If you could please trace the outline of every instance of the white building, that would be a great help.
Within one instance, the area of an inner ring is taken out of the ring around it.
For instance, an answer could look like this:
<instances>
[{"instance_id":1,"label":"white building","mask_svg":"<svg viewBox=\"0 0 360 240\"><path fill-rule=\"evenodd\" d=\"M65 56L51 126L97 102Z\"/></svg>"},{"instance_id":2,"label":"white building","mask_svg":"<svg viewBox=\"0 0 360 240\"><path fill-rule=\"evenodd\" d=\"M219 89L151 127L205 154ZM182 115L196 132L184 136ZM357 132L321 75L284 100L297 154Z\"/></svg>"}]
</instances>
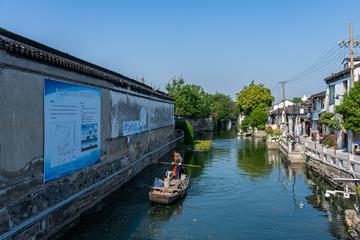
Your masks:
<instances>
[{"instance_id":1,"label":"white building","mask_svg":"<svg viewBox=\"0 0 360 240\"><path fill-rule=\"evenodd\" d=\"M238 119L238 123L240 126L243 119L244 121L245 115L244 113L240 113Z\"/></svg>"},{"instance_id":2,"label":"white building","mask_svg":"<svg viewBox=\"0 0 360 240\"><path fill-rule=\"evenodd\" d=\"M270 112L275 112L275 110L282 109L281 114L271 115L269 117L269 123L271 124L275 124L280 125L285 122L285 118L283 109L284 105L283 100L282 102L272 105L270 109ZM288 100L285 100L285 108L289 106L295 105L294 104L294 103ZM278 112L277 110L276 112Z\"/></svg>"},{"instance_id":3,"label":"white building","mask_svg":"<svg viewBox=\"0 0 360 240\"><path fill-rule=\"evenodd\" d=\"M283 101L280 102L271 106L270 111L271 111L275 110L279 108L283 108L284 106L284 105ZM285 107L292 105L294 105L294 103L288 100L285 100Z\"/></svg>"},{"instance_id":4,"label":"white building","mask_svg":"<svg viewBox=\"0 0 360 240\"><path fill-rule=\"evenodd\" d=\"M310 99L310 95L307 96L305 94L301 99L304 103L309 97Z\"/></svg>"},{"instance_id":5,"label":"white building","mask_svg":"<svg viewBox=\"0 0 360 240\"><path fill-rule=\"evenodd\" d=\"M341 104L344 93L349 91L350 87L350 68L349 70L350 64L350 58L345 58L342 64L343 66L343 70L337 73L332 73L332 76L324 79L327 86L326 91L325 108L327 112L335 112L335 106ZM352 135L351 131L345 131L343 128L341 131L337 131L334 133L339 135L337 146L339 148L347 149L351 152L351 143ZM358 81L360 73L360 57L354 57L354 81ZM341 121L341 116L337 114L335 117ZM355 139L358 140L360 136L355 136Z\"/></svg>"},{"instance_id":6,"label":"white building","mask_svg":"<svg viewBox=\"0 0 360 240\"><path fill-rule=\"evenodd\" d=\"M289 104L286 108L286 115L288 124L288 129L289 133L293 133L296 135L304 135L306 127L305 129L306 124L305 120L307 119L308 113L305 103L300 103L296 104L292 103L294 104ZM269 120L270 124L274 124L278 126L279 128L284 129L284 125L285 121L284 114L285 113L283 107L279 107L272 110L271 109L269 116Z\"/></svg>"}]
</instances>

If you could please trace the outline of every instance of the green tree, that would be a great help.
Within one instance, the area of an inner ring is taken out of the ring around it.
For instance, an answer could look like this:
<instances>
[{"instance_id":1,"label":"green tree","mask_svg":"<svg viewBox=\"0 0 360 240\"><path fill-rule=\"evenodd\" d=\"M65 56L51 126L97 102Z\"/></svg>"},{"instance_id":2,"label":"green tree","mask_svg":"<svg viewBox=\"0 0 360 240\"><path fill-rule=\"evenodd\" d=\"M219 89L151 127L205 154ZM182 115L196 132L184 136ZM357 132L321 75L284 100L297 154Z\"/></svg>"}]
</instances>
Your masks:
<instances>
[{"instance_id":1,"label":"green tree","mask_svg":"<svg viewBox=\"0 0 360 240\"><path fill-rule=\"evenodd\" d=\"M235 118L236 116L237 109L236 108L236 104L232 101L230 96L221 93L217 93L213 95L211 95L211 103L212 101L211 110L211 114L214 118L216 124L218 120L219 121L222 122L227 120L230 118Z\"/></svg>"},{"instance_id":2,"label":"green tree","mask_svg":"<svg viewBox=\"0 0 360 240\"><path fill-rule=\"evenodd\" d=\"M319 119L322 123L323 124L328 127L331 134L335 133L334 132L334 131L338 131L342 129L341 128L340 123L338 119L334 119L335 114L330 112L326 112L328 113L323 113Z\"/></svg>"},{"instance_id":3,"label":"green tree","mask_svg":"<svg viewBox=\"0 0 360 240\"><path fill-rule=\"evenodd\" d=\"M242 131L247 132L249 128L249 116L245 116L243 120L241 122L241 127L240 127Z\"/></svg>"},{"instance_id":4,"label":"green tree","mask_svg":"<svg viewBox=\"0 0 360 240\"><path fill-rule=\"evenodd\" d=\"M185 115L193 119L196 119L209 116L210 114L211 99L209 94L205 93L201 86L195 85L185 85L185 81L181 78L177 79L172 79L171 83L167 83L166 89L169 95L175 98L175 115Z\"/></svg>"},{"instance_id":5,"label":"green tree","mask_svg":"<svg viewBox=\"0 0 360 240\"><path fill-rule=\"evenodd\" d=\"M265 125L268 120L268 114L264 109L260 108L256 108L250 113L249 118L249 122L252 127L259 127L261 125Z\"/></svg>"},{"instance_id":6,"label":"green tree","mask_svg":"<svg viewBox=\"0 0 360 240\"><path fill-rule=\"evenodd\" d=\"M291 102L296 103L302 103L303 102L300 97L294 97L291 101Z\"/></svg>"},{"instance_id":7,"label":"green tree","mask_svg":"<svg viewBox=\"0 0 360 240\"><path fill-rule=\"evenodd\" d=\"M360 78L359 76L359 81L355 82L354 87L350 89L349 93L345 93L343 97L343 100L341 104L337 106L335 106L335 111L343 116L342 117L343 122L342 124L345 129L350 130L356 133L360 133Z\"/></svg>"},{"instance_id":8,"label":"green tree","mask_svg":"<svg viewBox=\"0 0 360 240\"><path fill-rule=\"evenodd\" d=\"M263 87L263 84L256 84L254 85L250 84L250 86L249 86L242 91L237 95L237 106L239 107L240 111L245 113L245 115L250 115L250 114L255 108L259 108L264 109L271 106L274 100L274 98L271 94L270 89Z\"/></svg>"},{"instance_id":9,"label":"green tree","mask_svg":"<svg viewBox=\"0 0 360 240\"><path fill-rule=\"evenodd\" d=\"M252 80L252 82L248 85L250 86L243 86L243 89L240 93L240 94L249 87L254 86L255 86L254 80ZM263 84L257 84L262 87L265 85Z\"/></svg>"}]
</instances>

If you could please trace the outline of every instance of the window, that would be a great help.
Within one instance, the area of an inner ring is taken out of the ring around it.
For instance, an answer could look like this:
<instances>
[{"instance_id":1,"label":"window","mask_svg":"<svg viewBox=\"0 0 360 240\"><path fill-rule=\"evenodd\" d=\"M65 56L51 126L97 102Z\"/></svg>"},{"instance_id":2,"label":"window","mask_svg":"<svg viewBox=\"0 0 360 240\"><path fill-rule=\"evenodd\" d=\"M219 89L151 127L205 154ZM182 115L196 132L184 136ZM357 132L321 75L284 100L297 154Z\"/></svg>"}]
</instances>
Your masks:
<instances>
[{"instance_id":1,"label":"window","mask_svg":"<svg viewBox=\"0 0 360 240\"><path fill-rule=\"evenodd\" d=\"M335 103L335 85L331 85L330 87L329 85L329 103L330 105Z\"/></svg>"},{"instance_id":2,"label":"window","mask_svg":"<svg viewBox=\"0 0 360 240\"><path fill-rule=\"evenodd\" d=\"M324 109L325 105L324 107L324 98L321 98L320 102L321 100L321 109Z\"/></svg>"},{"instance_id":3,"label":"window","mask_svg":"<svg viewBox=\"0 0 360 240\"><path fill-rule=\"evenodd\" d=\"M343 94L347 92L348 88L348 81L346 80L347 81L343 81Z\"/></svg>"}]
</instances>

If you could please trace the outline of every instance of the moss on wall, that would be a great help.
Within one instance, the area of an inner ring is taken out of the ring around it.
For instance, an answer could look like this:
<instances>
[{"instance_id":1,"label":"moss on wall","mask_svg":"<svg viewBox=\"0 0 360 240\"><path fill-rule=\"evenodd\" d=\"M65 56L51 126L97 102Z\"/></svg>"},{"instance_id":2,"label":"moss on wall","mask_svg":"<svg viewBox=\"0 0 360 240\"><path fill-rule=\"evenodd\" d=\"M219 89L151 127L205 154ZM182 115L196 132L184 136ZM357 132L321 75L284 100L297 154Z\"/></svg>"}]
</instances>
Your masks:
<instances>
[{"instance_id":1,"label":"moss on wall","mask_svg":"<svg viewBox=\"0 0 360 240\"><path fill-rule=\"evenodd\" d=\"M180 129L184 130L185 138L184 144L187 145L194 145L194 131L192 126L187 121L183 120L177 120L175 123L175 127L176 129Z\"/></svg>"}]
</instances>

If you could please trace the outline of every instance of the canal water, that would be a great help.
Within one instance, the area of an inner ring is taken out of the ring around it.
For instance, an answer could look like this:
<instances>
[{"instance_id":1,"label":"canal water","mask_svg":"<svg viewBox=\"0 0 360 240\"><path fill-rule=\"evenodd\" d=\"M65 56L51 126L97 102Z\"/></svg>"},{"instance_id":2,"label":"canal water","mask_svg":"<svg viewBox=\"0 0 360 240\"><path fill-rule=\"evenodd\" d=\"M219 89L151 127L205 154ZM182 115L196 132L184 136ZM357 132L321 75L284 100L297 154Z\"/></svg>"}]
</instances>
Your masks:
<instances>
[{"instance_id":1,"label":"canal water","mask_svg":"<svg viewBox=\"0 0 360 240\"><path fill-rule=\"evenodd\" d=\"M188 149L178 149L187 164L201 165L201 168L188 167L192 177L191 187L187 196L170 205L156 205L149 202L148 193L155 177L163 177L169 165L156 164L147 168L127 185L116 191L51 239L216 239L350 239L345 226L344 217L344 209L353 209L354 199L345 199L341 196L333 197L326 201L324 196L326 189L334 189L327 182L317 177L302 164L288 164L276 150L266 150L265 144L262 139L250 138L238 138L236 128L230 128L207 134L202 134L199 139L212 139L212 146L210 151L195 151ZM172 161L173 156L170 152L159 161Z\"/></svg>"}]
</instances>

